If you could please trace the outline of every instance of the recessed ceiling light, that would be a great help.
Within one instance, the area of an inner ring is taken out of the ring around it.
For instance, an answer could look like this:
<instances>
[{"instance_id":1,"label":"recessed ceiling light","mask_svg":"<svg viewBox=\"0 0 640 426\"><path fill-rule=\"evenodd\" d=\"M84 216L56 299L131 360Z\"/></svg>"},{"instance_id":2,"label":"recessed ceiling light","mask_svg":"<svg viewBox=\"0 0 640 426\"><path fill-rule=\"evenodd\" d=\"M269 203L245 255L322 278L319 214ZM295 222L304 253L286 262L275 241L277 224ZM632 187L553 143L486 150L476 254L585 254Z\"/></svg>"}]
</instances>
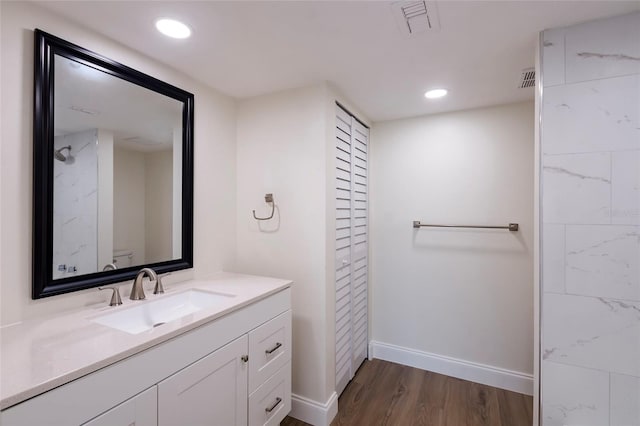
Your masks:
<instances>
[{"instance_id":1,"label":"recessed ceiling light","mask_svg":"<svg viewBox=\"0 0 640 426\"><path fill-rule=\"evenodd\" d=\"M434 90L430 90L425 93L425 97L429 99L434 99L443 97L447 94L447 90L445 89L432 89Z\"/></svg>"},{"instance_id":2,"label":"recessed ceiling light","mask_svg":"<svg viewBox=\"0 0 640 426\"><path fill-rule=\"evenodd\" d=\"M188 26L176 20L165 18L163 18L156 21L156 29L166 36L179 39L183 39L187 38L191 35L191 31Z\"/></svg>"}]
</instances>

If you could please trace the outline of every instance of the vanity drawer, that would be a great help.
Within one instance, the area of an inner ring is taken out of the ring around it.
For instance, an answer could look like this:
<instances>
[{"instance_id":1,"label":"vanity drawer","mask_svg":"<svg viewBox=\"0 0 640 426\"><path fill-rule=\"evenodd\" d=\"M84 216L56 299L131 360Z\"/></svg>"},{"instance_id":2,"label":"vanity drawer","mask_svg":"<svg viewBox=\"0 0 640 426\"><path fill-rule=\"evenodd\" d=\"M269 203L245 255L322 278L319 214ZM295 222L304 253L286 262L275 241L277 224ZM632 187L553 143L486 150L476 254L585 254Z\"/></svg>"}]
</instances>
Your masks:
<instances>
[{"instance_id":1,"label":"vanity drawer","mask_svg":"<svg viewBox=\"0 0 640 426\"><path fill-rule=\"evenodd\" d=\"M256 390L249 398L249 426L270 425L279 425L281 422L291 410L291 364L288 360L283 367L279 370Z\"/></svg>"},{"instance_id":2,"label":"vanity drawer","mask_svg":"<svg viewBox=\"0 0 640 426\"><path fill-rule=\"evenodd\" d=\"M258 327L249 333L249 391L250 395L254 391L291 359L291 309Z\"/></svg>"}]
</instances>

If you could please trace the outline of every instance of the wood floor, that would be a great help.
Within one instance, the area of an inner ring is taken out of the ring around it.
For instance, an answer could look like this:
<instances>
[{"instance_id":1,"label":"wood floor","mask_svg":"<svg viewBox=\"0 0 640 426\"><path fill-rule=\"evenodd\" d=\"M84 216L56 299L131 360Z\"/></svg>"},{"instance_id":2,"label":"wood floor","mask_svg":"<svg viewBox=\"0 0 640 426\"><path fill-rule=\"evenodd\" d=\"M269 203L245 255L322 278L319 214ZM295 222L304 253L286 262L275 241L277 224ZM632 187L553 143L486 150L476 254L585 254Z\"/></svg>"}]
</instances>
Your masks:
<instances>
[{"instance_id":1,"label":"wood floor","mask_svg":"<svg viewBox=\"0 0 640 426\"><path fill-rule=\"evenodd\" d=\"M339 398L339 411L331 426L354 425L381 425L470 426L532 426L532 397L401 365L379 360L373 360L364 362L353 379ZM303 426L307 423L288 417L280 424L284 426Z\"/></svg>"}]
</instances>

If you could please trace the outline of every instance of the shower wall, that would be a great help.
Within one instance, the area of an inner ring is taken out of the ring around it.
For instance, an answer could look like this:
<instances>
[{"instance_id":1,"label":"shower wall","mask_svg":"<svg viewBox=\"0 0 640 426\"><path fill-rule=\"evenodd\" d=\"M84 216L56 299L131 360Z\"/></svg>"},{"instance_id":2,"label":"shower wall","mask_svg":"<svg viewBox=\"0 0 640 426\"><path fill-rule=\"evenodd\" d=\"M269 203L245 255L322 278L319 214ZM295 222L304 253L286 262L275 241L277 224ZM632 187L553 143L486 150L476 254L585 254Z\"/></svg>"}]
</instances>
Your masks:
<instances>
[{"instance_id":1,"label":"shower wall","mask_svg":"<svg viewBox=\"0 0 640 426\"><path fill-rule=\"evenodd\" d=\"M53 260L53 279L95 272L97 268L98 247L97 242L98 185L97 162L97 129L54 137L54 149L71 146L70 154L73 160L64 162L54 160L53 236L54 243ZM59 265L65 265L65 270L59 270ZM64 149L63 154L68 156L69 152Z\"/></svg>"},{"instance_id":2,"label":"shower wall","mask_svg":"<svg viewBox=\"0 0 640 426\"><path fill-rule=\"evenodd\" d=\"M628 15L544 32L541 45L542 97L541 149L542 154L541 189L542 252L541 341L541 419L544 426L561 425L640 426L640 55L640 13Z\"/></svg>"}]
</instances>

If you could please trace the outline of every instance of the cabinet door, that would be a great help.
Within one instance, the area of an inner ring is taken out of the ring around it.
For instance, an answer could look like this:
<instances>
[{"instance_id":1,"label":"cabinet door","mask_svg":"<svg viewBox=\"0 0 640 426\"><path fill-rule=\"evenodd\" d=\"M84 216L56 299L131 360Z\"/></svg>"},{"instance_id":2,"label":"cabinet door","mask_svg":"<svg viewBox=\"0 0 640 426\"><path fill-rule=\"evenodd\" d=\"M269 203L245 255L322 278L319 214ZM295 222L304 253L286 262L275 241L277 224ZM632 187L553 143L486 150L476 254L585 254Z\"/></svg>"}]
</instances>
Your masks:
<instances>
[{"instance_id":1,"label":"cabinet door","mask_svg":"<svg viewBox=\"0 0 640 426\"><path fill-rule=\"evenodd\" d=\"M164 380L158 384L158 426L227 426L247 424L247 365L242 359L248 352L248 340L246 335L239 338Z\"/></svg>"},{"instance_id":2,"label":"cabinet door","mask_svg":"<svg viewBox=\"0 0 640 426\"><path fill-rule=\"evenodd\" d=\"M84 424L84 426L157 426L157 386L153 387L133 397L90 421Z\"/></svg>"}]
</instances>

